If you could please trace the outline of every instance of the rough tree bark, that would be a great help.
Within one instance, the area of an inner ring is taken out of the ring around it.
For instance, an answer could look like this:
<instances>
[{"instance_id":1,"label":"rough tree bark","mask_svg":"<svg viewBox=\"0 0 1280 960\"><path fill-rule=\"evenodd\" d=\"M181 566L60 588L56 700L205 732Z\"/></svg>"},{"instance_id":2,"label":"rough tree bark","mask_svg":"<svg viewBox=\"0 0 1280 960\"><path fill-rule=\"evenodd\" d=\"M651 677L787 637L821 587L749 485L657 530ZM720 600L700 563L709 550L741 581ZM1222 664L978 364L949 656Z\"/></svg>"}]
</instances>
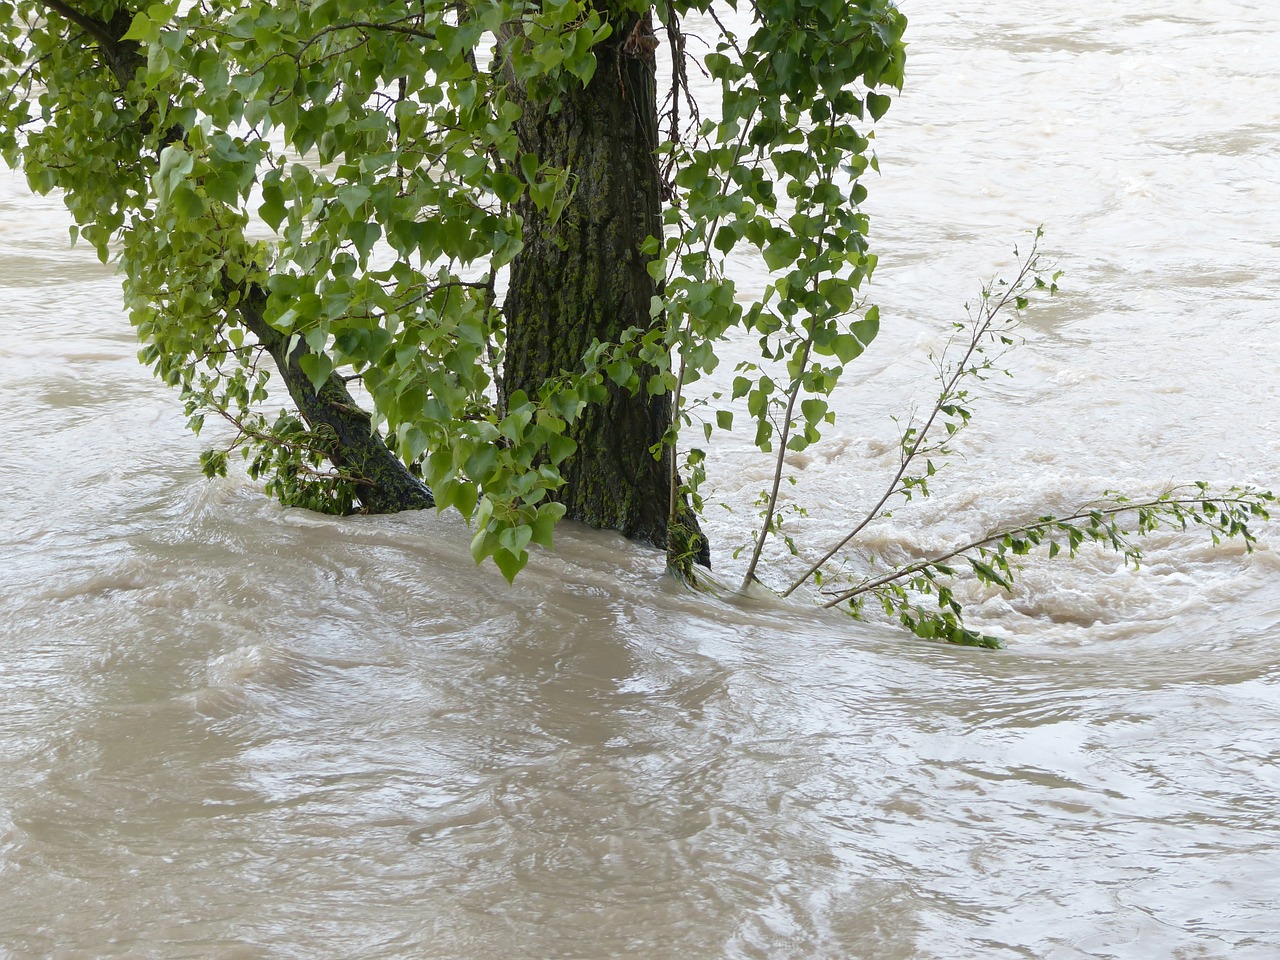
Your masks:
<instances>
[{"instance_id":1,"label":"rough tree bark","mask_svg":"<svg viewBox=\"0 0 1280 960\"><path fill-rule=\"evenodd\" d=\"M270 354L296 407L312 430L322 433L332 441L324 451L330 462L341 471L356 478L356 496L364 512L380 514L430 507L434 502L429 490L387 446L378 432L373 430L370 414L358 405L341 377L333 372L317 391L298 362L309 348L301 339L289 351L289 338L266 323L263 317L266 294L254 286L239 303L238 311L245 326Z\"/></svg>"},{"instance_id":2,"label":"rough tree bark","mask_svg":"<svg viewBox=\"0 0 1280 960\"><path fill-rule=\"evenodd\" d=\"M659 292L640 247L648 236L662 236L661 182L655 152L658 140L654 35L649 17L617 15L612 36L596 48L597 69L589 85L565 93L559 111L526 99L518 129L522 150L573 174L577 189L556 223L526 199L519 210L525 221L524 248L513 262L506 306L507 337L502 386L505 397L520 389L533 397L544 380L578 368L592 341L617 342L625 330L650 326L650 299ZM571 518L667 549L671 561L687 573L690 560L709 566L709 553L693 512L682 503L674 529L669 529L671 450L665 446L660 459L652 455L673 420L671 395L649 396L643 388L654 370L641 369L637 395L610 384L607 402L589 408L570 430L578 450L559 467L566 483L556 494Z\"/></svg>"}]
</instances>

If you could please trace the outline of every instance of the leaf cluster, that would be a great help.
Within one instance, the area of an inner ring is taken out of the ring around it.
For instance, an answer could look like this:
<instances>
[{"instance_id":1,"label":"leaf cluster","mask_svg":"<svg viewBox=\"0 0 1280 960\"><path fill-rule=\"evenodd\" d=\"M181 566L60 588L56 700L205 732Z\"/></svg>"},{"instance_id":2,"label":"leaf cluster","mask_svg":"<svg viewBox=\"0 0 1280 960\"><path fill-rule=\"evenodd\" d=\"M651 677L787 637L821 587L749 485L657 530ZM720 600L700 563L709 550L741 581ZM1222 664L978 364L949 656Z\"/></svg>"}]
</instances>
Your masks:
<instances>
[{"instance_id":1,"label":"leaf cluster","mask_svg":"<svg viewBox=\"0 0 1280 960\"><path fill-rule=\"evenodd\" d=\"M598 49L620 24L649 12L644 3L587 4L581 0L424 0L393 7L361 0L205 0L128 5L109 0L0 0L0 154L40 192L60 189L77 223L73 235L120 265L142 361L182 392L195 426L210 412L237 425L234 441L204 459L216 473L233 447L284 501L337 511L355 510L360 479L322 465L326 440L280 406L279 385L258 348L278 334L316 390L333 378L354 386L397 455L420 471L441 508L457 508L477 529L473 552L513 576L527 559L529 543L550 545L560 464L573 450L565 429L611 385L675 396L678 421L662 442L674 446L693 418L683 390L717 366L715 344L735 329L758 338L763 363L742 373L758 442L764 450L814 443L830 416L824 397L877 331L875 312L858 313L856 290L873 270L860 176L876 166L867 125L882 116L903 76L905 19L888 0L769 0L753 3L750 36L719 28L700 64L721 85L720 115L654 145L669 171L667 233L646 246L663 285L650 328L590 349L579 369L547 383L537 396L500 397L495 385L506 338L497 292L504 268L525 246L522 202L558 217L575 187L572 175L521 149L517 128L529 99L556 107L596 77ZM763 301L742 308L723 259L740 246L756 250L775 275ZM664 4L657 12L680 57L672 75L675 95L686 72L681 19L696 14L718 20L714 6L702 1ZM731 428L732 410L721 408L713 423ZM682 501L673 471L672 510Z\"/></svg>"}]
</instances>

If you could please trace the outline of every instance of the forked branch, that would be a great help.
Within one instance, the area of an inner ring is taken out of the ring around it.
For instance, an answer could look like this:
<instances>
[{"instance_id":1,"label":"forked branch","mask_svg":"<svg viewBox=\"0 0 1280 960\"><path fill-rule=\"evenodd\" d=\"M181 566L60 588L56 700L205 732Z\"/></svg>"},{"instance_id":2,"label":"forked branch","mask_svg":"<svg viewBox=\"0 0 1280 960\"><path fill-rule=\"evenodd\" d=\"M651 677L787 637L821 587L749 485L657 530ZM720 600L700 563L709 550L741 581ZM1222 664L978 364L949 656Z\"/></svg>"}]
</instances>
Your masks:
<instances>
[{"instance_id":1,"label":"forked branch","mask_svg":"<svg viewBox=\"0 0 1280 960\"><path fill-rule=\"evenodd\" d=\"M1031 249L1020 265L1018 273L1012 283L1007 284L999 297L993 299L990 286L984 292L977 319L969 328L969 336L960 357L952 363L948 361L945 351L939 362L939 378L943 385L922 427L909 427L902 440L899 466L877 501L840 541L833 545L782 593L783 598L789 596L818 572L871 523L883 515L884 508L893 496L907 492L912 484L908 472L914 463L929 453L947 453L946 444L967 421L969 412L956 405L963 397L960 385L967 378L979 375L990 366L990 359L978 360L989 340L1006 336L999 320L1012 308L1019 311L1026 303L1027 295L1036 287L1051 287L1040 278L1039 230ZM942 417L960 415L960 423L948 421L948 436L938 444L933 443L934 429Z\"/></svg>"}]
</instances>

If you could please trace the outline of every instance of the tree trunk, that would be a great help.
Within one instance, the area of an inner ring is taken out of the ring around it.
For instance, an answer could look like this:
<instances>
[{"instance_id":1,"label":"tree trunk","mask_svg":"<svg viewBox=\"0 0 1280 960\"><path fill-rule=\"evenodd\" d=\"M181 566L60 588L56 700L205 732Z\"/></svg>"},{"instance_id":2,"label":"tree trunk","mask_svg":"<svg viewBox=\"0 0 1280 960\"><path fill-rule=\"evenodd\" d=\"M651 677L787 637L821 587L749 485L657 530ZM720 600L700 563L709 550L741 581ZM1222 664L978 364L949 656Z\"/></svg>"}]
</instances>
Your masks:
<instances>
[{"instance_id":1,"label":"tree trunk","mask_svg":"<svg viewBox=\"0 0 1280 960\"><path fill-rule=\"evenodd\" d=\"M662 237L661 185L655 154L658 138L654 49L656 45L649 19L629 16L614 24L614 34L596 48L597 69L589 85L565 91L560 111L552 113L544 103L525 102L519 129L522 150L573 174L577 190L555 224L526 198L522 203L525 246L513 262L506 304L507 338L502 383L504 397L519 389L533 397L544 380L578 368L591 341L617 342L625 329L649 327L651 298L660 291L640 247L647 236ZM667 549L672 562L687 573L689 559L709 566L709 552L692 511L681 502L676 530L669 530L671 451L667 446L658 459L651 453L672 423L671 395L649 396L644 387L654 370L641 369L637 395L609 383L608 401L588 408L570 430L578 450L559 467L566 483L556 494L571 518Z\"/></svg>"}]
</instances>

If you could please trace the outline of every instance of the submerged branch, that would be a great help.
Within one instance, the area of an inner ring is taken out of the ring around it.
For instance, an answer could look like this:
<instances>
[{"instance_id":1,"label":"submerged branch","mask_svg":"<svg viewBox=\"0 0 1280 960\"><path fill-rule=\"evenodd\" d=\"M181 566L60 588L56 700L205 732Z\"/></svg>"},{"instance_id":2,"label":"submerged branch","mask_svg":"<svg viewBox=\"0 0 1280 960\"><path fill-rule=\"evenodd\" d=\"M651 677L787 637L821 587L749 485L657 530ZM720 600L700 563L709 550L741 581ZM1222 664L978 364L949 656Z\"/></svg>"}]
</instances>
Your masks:
<instances>
[{"instance_id":1,"label":"submerged branch","mask_svg":"<svg viewBox=\"0 0 1280 960\"><path fill-rule=\"evenodd\" d=\"M355 402L341 376L333 371L317 390L302 368L300 361L309 349L303 339L288 337L267 323L263 313L266 302L265 291L251 286L237 307L245 327L254 334L271 355L297 408L313 430L324 429L332 432L336 442L325 454L341 474L349 474L369 480L358 486L357 497L365 511L371 513L389 513L432 506L435 502L429 489L413 475L373 428L370 415Z\"/></svg>"},{"instance_id":2,"label":"submerged branch","mask_svg":"<svg viewBox=\"0 0 1280 960\"><path fill-rule=\"evenodd\" d=\"M804 382L803 377L813 346L813 337L811 333L804 343L798 369L801 374L796 376L789 392L780 430L771 488L761 528L754 545L752 555L739 590L745 591L756 578L755 573L766 541L773 527L779 493L795 406Z\"/></svg>"},{"instance_id":3,"label":"submerged branch","mask_svg":"<svg viewBox=\"0 0 1280 960\"><path fill-rule=\"evenodd\" d=\"M1233 490L1229 496L1214 498L1206 496L1206 487L1199 485L1200 496L1173 497L1169 494L1141 502L1117 500L1106 506L1081 508L1066 517L1044 517L1035 522L997 531L936 555L863 582L836 595L821 606L829 608L930 570L950 573L944 566L951 560L998 545L1002 547L1013 541L1025 539L1028 549L1015 549L1014 553L1023 554L1046 540L1046 535L1057 529L1067 535L1071 555L1083 541L1103 542L1137 560L1140 556L1129 540L1134 532L1120 528L1114 519L1129 513L1138 513L1138 533L1150 532L1160 526L1178 525L1185 528L1188 520L1201 525L1212 524L1214 516L1219 518L1219 529L1229 537L1242 536L1251 551L1254 539L1241 517L1245 512L1266 519L1268 515L1264 505L1276 500L1269 492ZM988 577L1008 589L1011 585L998 575ZM1051 555L1058 552L1058 541L1049 537ZM1072 525L1078 522L1086 523L1084 529Z\"/></svg>"},{"instance_id":4,"label":"submerged branch","mask_svg":"<svg viewBox=\"0 0 1280 960\"><path fill-rule=\"evenodd\" d=\"M981 321L975 325L963 354L948 373L944 366L942 373L943 385L926 420L909 443L905 443L898 468L878 500L842 539L829 548L820 558L809 566L781 595L786 598L806 582L878 517L889 500L904 489L903 482L908 470L921 454L930 449L928 441L935 424L956 397L958 384L977 369L972 365L975 352L980 352L981 343L991 334L995 320L1012 305L1017 305L1027 291L1029 279L1035 276L1038 264L1037 245L1033 243L1032 249L1023 262L1015 279L995 303L986 303Z\"/></svg>"}]
</instances>

